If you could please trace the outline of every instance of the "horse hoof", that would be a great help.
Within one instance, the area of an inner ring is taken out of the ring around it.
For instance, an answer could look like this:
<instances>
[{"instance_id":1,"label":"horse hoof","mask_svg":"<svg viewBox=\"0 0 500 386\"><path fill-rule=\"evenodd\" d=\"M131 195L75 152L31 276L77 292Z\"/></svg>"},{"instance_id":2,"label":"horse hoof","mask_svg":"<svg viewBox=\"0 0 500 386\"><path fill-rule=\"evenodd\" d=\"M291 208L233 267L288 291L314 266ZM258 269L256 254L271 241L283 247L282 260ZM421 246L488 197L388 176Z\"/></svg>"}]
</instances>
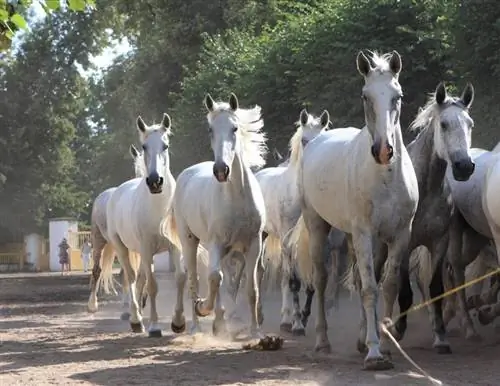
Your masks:
<instances>
[{"instance_id":1,"label":"horse hoof","mask_svg":"<svg viewBox=\"0 0 500 386\"><path fill-rule=\"evenodd\" d=\"M369 371L381 371L390 370L394 368L394 366L392 362L389 358L383 357L375 357L373 358L367 358L364 360L364 364L363 369Z\"/></svg>"},{"instance_id":2,"label":"horse hoof","mask_svg":"<svg viewBox=\"0 0 500 386\"><path fill-rule=\"evenodd\" d=\"M365 343L359 340L357 340L356 348L359 353L364 354L368 353L368 349Z\"/></svg>"},{"instance_id":3,"label":"horse hoof","mask_svg":"<svg viewBox=\"0 0 500 386\"><path fill-rule=\"evenodd\" d=\"M297 336L304 336L306 335L305 330L304 328L296 328L291 330L292 334L292 335Z\"/></svg>"},{"instance_id":4,"label":"horse hoof","mask_svg":"<svg viewBox=\"0 0 500 386\"><path fill-rule=\"evenodd\" d=\"M144 332L144 328L143 324L139 322L140 323L130 323L131 328L133 333L142 333Z\"/></svg>"},{"instance_id":5,"label":"horse hoof","mask_svg":"<svg viewBox=\"0 0 500 386\"><path fill-rule=\"evenodd\" d=\"M209 312L202 312L201 313L200 308L203 302L203 299L199 298L200 299L195 300L195 307L194 305L195 312L198 317L205 317L209 315L211 313Z\"/></svg>"},{"instance_id":6,"label":"horse hoof","mask_svg":"<svg viewBox=\"0 0 500 386\"><path fill-rule=\"evenodd\" d=\"M326 342L327 343L316 344L314 351L318 353L322 353L327 354L331 353L331 348L330 343Z\"/></svg>"},{"instance_id":7,"label":"horse hoof","mask_svg":"<svg viewBox=\"0 0 500 386\"><path fill-rule=\"evenodd\" d=\"M120 315L120 319L123 321L128 321L130 318L130 313L128 312L124 312Z\"/></svg>"},{"instance_id":8,"label":"horse hoof","mask_svg":"<svg viewBox=\"0 0 500 386\"><path fill-rule=\"evenodd\" d=\"M286 332L288 333L292 331L292 323L281 323L280 326L280 331L282 332Z\"/></svg>"},{"instance_id":9,"label":"horse hoof","mask_svg":"<svg viewBox=\"0 0 500 386\"><path fill-rule=\"evenodd\" d=\"M148 336L154 338L162 337L162 333L161 330L152 330L148 332Z\"/></svg>"},{"instance_id":10,"label":"horse hoof","mask_svg":"<svg viewBox=\"0 0 500 386\"><path fill-rule=\"evenodd\" d=\"M180 326L176 326L172 321L171 326L171 331L177 334L183 333L186 329L186 325L184 322L184 324Z\"/></svg>"},{"instance_id":11,"label":"horse hoof","mask_svg":"<svg viewBox=\"0 0 500 386\"><path fill-rule=\"evenodd\" d=\"M97 312L97 307L91 307L87 306L87 312L92 314Z\"/></svg>"},{"instance_id":12,"label":"horse hoof","mask_svg":"<svg viewBox=\"0 0 500 386\"><path fill-rule=\"evenodd\" d=\"M493 319L490 314L491 308L489 305L478 310L477 318L481 325L487 325L491 323Z\"/></svg>"},{"instance_id":13,"label":"horse hoof","mask_svg":"<svg viewBox=\"0 0 500 386\"><path fill-rule=\"evenodd\" d=\"M440 345L438 345L434 346L434 348L438 354L451 354L452 352L450 345L442 344Z\"/></svg>"}]
</instances>

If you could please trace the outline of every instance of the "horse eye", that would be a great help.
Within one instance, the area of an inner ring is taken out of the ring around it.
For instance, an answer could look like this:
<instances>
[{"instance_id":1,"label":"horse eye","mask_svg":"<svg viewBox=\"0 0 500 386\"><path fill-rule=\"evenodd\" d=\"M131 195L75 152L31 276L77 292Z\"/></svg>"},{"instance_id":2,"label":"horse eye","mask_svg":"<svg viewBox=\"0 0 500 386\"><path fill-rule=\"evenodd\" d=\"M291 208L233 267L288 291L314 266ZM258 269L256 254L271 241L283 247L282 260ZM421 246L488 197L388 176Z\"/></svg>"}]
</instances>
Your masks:
<instances>
[{"instance_id":1,"label":"horse eye","mask_svg":"<svg viewBox=\"0 0 500 386\"><path fill-rule=\"evenodd\" d=\"M143 143L142 148L145 152L146 150L146 145L144 144Z\"/></svg>"},{"instance_id":2,"label":"horse eye","mask_svg":"<svg viewBox=\"0 0 500 386\"><path fill-rule=\"evenodd\" d=\"M234 128L232 130L234 134L238 129L238 127L234 126L236 127L232 127Z\"/></svg>"},{"instance_id":3,"label":"horse eye","mask_svg":"<svg viewBox=\"0 0 500 386\"><path fill-rule=\"evenodd\" d=\"M446 130L447 128L447 124L445 122L441 122L441 129Z\"/></svg>"},{"instance_id":4,"label":"horse eye","mask_svg":"<svg viewBox=\"0 0 500 386\"><path fill-rule=\"evenodd\" d=\"M164 145L163 143L163 151L166 151L169 147L169 145L165 143Z\"/></svg>"},{"instance_id":5,"label":"horse eye","mask_svg":"<svg viewBox=\"0 0 500 386\"><path fill-rule=\"evenodd\" d=\"M212 132L212 128L210 126L208 129L208 132L211 136Z\"/></svg>"}]
</instances>

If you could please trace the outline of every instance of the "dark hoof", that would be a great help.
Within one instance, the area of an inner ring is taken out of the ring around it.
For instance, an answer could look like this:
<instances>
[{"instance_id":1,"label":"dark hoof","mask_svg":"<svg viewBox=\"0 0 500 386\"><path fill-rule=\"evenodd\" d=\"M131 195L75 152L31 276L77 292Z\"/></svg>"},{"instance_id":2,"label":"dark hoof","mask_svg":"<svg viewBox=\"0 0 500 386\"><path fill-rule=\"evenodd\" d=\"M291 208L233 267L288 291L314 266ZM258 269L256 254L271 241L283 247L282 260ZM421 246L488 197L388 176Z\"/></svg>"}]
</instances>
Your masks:
<instances>
[{"instance_id":1,"label":"dark hoof","mask_svg":"<svg viewBox=\"0 0 500 386\"><path fill-rule=\"evenodd\" d=\"M452 354L452 351L450 346L448 345L437 345L439 346L435 346L434 348L438 354Z\"/></svg>"},{"instance_id":2,"label":"dark hoof","mask_svg":"<svg viewBox=\"0 0 500 386\"><path fill-rule=\"evenodd\" d=\"M296 328L291 330L292 334L292 335L297 336L304 336L306 335L305 330L304 328Z\"/></svg>"},{"instance_id":3,"label":"dark hoof","mask_svg":"<svg viewBox=\"0 0 500 386\"><path fill-rule=\"evenodd\" d=\"M280 330L281 332L285 332L290 333L292 330L292 323L281 323L280 326Z\"/></svg>"},{"instance_id":4,"label":"dark hoof","mask_svg":"<svg viewBox=\"0 0 500 386\"><path fill-rule=\"evenodd\" d=\"M364 363L363 370L372 371L381 371L390 370L394 368L394 366L392 362L389 358L381 357L377 357L375 358L369 358L365 359Z\"/></svg>"},{"instance_id":5,"label":"dark hoof","mask_svg":"<svg viewBox=\"0 0 500 386\"><path fill-rule=\"evenodd\" d=\"M491 312L491 308L489 305L478 310L477 318L481 325L486 325L490 324L493 320L490 313Z\"/></svg>"},{"instance_id":6,"label":"dark hoof","mask_svg":"<svg viewBox=\"0 0 500 386\"><path fill-rule=\"evenodd\" d=\"M148 334L149 337L156 338L162 337L162 333L161 330L151 330L153 331L149 331Z\"/></svg>"},{"instance_id":7,"label":"dark hoof","mask_svg":"<svg viewBox=\"0 0 500 386\"><path fill-rule=\"evenodd\" d=\"M128 321L130 318L130 313L128 312L124 312L120 315L120 319L123 321Z\"/></svg>"},{"instance_id":8,"label":"dark hoof","mask_svg":"<svg viewBox=\"0 0 500 386\"><path fill-rule=\"evenodd\" d=\"M357 351L362 354L364 354L368 353L368 349L365 343L361 341L358 338L356 345Z\"/></svg>"},{"instance_id":9,"label":"dark hoof","mask_svg":"<svg viewBox=\"0 0 500 386\"><path fill-rule=\"evenodd\" d=\"M180 326L176 326L172 321L171 325L171 329L173 333L179 334L185 332L186 328L186 324L184 322L184 324Z\"/></svg>"},{"instance_id":10,"label":"dark hoof","mask_svg":"<svg viewBox=\"0 0 500 386\"><path fill-rule=\"evenodd\" d=\"M144 327L142 323L130 323L131 328L133 333L143 333L144 331Z\"/></svg>"},{"instance_id":11,"label":"dark hoof","mask_svg":"<svg viewBox=\"0 0 500 386\"><path fill-rule=\"evenodd\" d=\"M205 313L200 311L201 306L203 302L203 299L197 299L195 302L195 312L198 317L205 317L209 315L211 313L209 312L205 312Z\"/></svg>"}]
</instances>

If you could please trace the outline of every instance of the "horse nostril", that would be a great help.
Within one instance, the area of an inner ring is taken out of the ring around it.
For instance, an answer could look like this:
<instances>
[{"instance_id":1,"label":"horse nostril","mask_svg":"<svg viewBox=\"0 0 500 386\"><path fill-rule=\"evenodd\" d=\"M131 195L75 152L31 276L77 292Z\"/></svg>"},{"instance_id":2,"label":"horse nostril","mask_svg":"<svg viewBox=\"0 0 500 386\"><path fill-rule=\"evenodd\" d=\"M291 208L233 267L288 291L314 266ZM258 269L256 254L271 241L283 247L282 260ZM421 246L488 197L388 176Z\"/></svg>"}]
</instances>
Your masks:
<instances>
[{"instance_id":1,"label":"horse nostril","mask_svg":"<svg viewBox=\"0 0 500 386\"><path fill-rule=\"evenodd\" d=\"M149 178L150 177L146 177L146 184L149 185L150 185Z\"/></svg>"},{"instance_id":2,"label":"horse nostril","mask_svg":"<svg viewBox=\"0 0 500 386\"><path fill-rule=\"evenodd\" d=\"M373 157L377 159L378 157L378 150L376 146L374 145L372 145L371 148L371 153Z\"/></svg>"},{"instance_id":3,"label":"horse nostril","mask_svg":"<svg viewBox=\"0 0 500 386\"><path fill-rule=\"evenodd\" d=\"M229 174L229 166L226 165L225 168L225 175L228 176Z\"/></svg>"},{"instance_id":4,"label":"horse nostril","mask_svg":"<svg viewBox=\"0 0 500 386\"><path fill-rule=\"evenodd\" d=\"M461 169L462 167L463 166L461 161L456 161L458 162L454 162L454 167L457 169Z\"/></svg>"},{"instance_id":5,"label":"horse nostril","mask_svg":"<svg viewBox=\"0 0 500 386\"><path fill-rule=\"evenodd\" d=\"M391 159L392 158L394 153L393 148L391 145L387 145L387 153L388 159Z\"/></svg>"},{"instance_id":6,"label":"horse nostril","mask_svg":"<svg viewBox=\"0 0 500 386\"><path fill-rule=\"evenodd\" d=\"M158 184L161 186L162 185L164 180L163 177L159 177Z\"/></svg>"}]
</instances>

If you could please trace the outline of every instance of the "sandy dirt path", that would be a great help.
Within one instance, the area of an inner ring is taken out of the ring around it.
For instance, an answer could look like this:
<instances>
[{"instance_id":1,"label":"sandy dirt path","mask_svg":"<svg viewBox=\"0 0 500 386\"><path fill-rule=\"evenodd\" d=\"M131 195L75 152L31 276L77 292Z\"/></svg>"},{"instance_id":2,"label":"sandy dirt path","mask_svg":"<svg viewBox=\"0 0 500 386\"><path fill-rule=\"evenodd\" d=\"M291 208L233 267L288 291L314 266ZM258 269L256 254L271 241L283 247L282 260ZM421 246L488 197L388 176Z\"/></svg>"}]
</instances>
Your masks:
<instances>
[{"instance_id":1,"label":"sandy dirt path","mask_svg":"<svg viewBox=\"0 0 500 386\"><path fill-rule=\"evenodd\" d=\"M128 323L120 320L121 306L118 298L107 296L100 303L99 313L87 315L88 277L77 273L63 278L58 274L13 274L0 276L0 385L190 385L359 385L429 385L430 381L413 376L414 368L397 352L393 352L395 370L378 373L362 371L362 357L355 348L359 315L358 300L345 293L341 295L340 312L329 317L329 325L332 353L328 355L313 354L314 336L314 311L305 337L286 336L284 349L274 352L244 351L238 342L222 341L211 336L211 316L202 322L205 334L192 336L186 334L174 336L170 329L170 319L175 298L173 274L158 274L160 291L158 298L159 310L164 334L163 338L148 338L146 334L136 335L130 332ZM409 319L409 330L403 344L409 355L433 376L448 385L500 385L500 336L490 328L479 328L483 342L466 342L460 337L450 337L453 355L438 355L431 349L432 337L426 311L416 311ZM265 332L279 332L280 295L276 293L264 296ZM243 316L247 315L244 296L240 301ZM186 319L190 320L190 308L186 301Z\"/></svg>"}]
</instances>

